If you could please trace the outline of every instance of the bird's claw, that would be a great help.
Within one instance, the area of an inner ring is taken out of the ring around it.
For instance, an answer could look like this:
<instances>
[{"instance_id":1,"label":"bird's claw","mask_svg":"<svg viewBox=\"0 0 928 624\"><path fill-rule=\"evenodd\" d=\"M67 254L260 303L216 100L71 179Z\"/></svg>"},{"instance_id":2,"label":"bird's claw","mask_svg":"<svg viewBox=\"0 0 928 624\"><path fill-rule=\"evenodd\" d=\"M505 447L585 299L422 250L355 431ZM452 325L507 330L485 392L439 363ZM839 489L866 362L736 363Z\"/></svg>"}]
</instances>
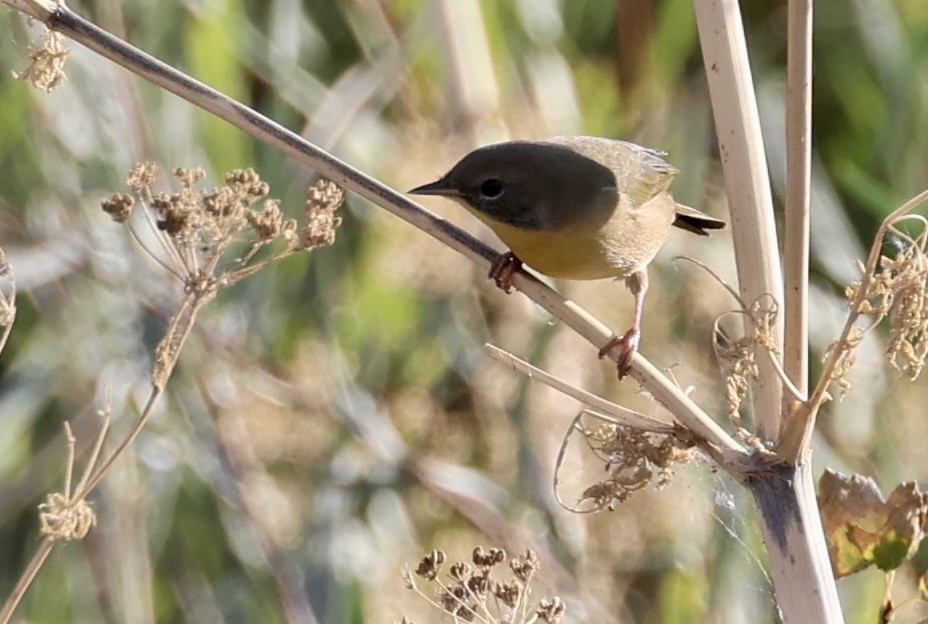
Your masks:
<instances>
[{"instance_id":1,"label":"bird's claw","mask_svg":"<svg viewBox=\"0 0 928 624\"><path fill-rule=\"evenodd\" d=\"M611 352L615 347L621 347L621 352L617 358L618 376L619 380L623 379L629 372L634 354L638 349L641 334L640 329L636 327L632 327L622 336L615 336L598 352L601 359Z\"/></svg>"},{"instance_id":2,"label":"bird's claw","mask_svg":"<svg viewBox=\"0 0 928 624\"><path fill-rule=\"evenodd\" d=\"M498 256L492 263L488 276L491 279L495 282L496 286L508 294L512 291L513 287L512 281L513 275L521 269L523 264L521 260L509 251Z\"/></svg>"}]
</instances>

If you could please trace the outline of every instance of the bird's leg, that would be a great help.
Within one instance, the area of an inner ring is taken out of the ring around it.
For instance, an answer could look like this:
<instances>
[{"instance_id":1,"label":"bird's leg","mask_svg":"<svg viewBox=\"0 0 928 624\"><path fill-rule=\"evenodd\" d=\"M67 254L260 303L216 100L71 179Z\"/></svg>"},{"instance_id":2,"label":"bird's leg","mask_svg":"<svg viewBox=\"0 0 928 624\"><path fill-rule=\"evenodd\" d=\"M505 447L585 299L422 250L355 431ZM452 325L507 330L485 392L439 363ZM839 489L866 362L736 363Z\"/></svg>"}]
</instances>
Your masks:
<instances>
[{"instance_id":1,"label":"bird's leg","mask_svg":"<svg viewBox=\"0 0 928 624\"><path fill-rule=\"evenodd\" d=\"M494 281L496 285L506 293L510 293L513 287L512 282L513 275L522 268L523 263L511 250L499 255L494 261L487 276Z\"/></svg>"},{"instance_id":2,"label":"bird's leg","mask_svg":"<svg viewBox=\"0 0 928 624\"><path fill-rule=\"evenodd\" d=\"M623 336L614 336L599 352L600 359L617 346L622 346L622 351L618 358L618 375L621 380L629 371L634 353L637 351L641 334L641 319L645 294L648 288L648 282L647 273L643 270L639 270L628 276L625 280L626 285L634 297L634 315L633 324Z\"/></svg>"}]
</instances>

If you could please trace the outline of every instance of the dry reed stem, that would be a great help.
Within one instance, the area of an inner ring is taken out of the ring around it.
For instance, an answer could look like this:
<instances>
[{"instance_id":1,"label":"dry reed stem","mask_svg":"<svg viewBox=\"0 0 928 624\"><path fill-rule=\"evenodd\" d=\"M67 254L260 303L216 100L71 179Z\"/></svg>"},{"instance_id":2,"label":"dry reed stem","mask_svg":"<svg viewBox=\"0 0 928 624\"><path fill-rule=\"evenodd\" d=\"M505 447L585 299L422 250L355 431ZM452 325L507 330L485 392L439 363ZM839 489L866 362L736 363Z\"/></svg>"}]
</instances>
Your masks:
<instances>
[{"instance_id":1,"label":"dry reed stem","mask_svg":"<svg viewBox=\"0 0 928 624\"><path fill-rule=\"evenodd\" d=\"M786 132L787 181L784 239L784 293L785 325L783 361L786 374L800 394L798 400L805 400L808 390L808 286L810 219L812 79L812 0L790 0L787 5L788 21Z\"/></svg>"},{"instance_id":2,"label":"dry reed stem","mask_svg":"<svg viewBox=\"0 0 928 624\"><path fill-rule=\"evenodd\" d=\"M729 208L738 275L738 289L744 301L755 301L767 293L778 302L783 302L782 282L768 170L740 9L737 0L694 0L694 7L716 128ZM752 399L756 435L766 440L775 439L780 431L782 388L779 378L766 361L761 361L758 379L753 385ZM773 339L778 352L782 352L783 319L779 318L773 328Z\"/></svg>"}]
</instances>

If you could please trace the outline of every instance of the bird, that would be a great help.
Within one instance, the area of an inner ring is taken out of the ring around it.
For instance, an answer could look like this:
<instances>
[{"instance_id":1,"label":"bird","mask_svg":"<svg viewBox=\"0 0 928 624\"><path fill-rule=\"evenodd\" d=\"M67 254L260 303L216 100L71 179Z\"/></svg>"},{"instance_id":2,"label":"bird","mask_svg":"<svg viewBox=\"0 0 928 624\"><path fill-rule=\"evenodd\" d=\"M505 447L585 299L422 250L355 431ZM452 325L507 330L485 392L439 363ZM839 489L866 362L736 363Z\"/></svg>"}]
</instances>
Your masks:
<instances>
[{"instance_id":1,"label":"bird","mask_svg":"<svg viewBox=\"0 0 928 624\"><path fill-rule=\"evenodd\" d=\"M601 358L617 346L622 349L617 358L620 380L630 369L632 357L639 347L644 300L648 287L647 267L663 244L672 226L703 236L725 227L726 222L675 201L667 189L678 171L664 159L666 153L621 140L589 136L560 136L547 139L510 141L480 147L463 156L441 179L409 190L409 194L443 196L457 201L495 232L509 249L492 263L489 276L505 293L512 290L512 276L525 264L548 277L572 280L623 279L634 298L633 324L625 334L613 337L599 352Z\"/></svg>"}]
</instances>

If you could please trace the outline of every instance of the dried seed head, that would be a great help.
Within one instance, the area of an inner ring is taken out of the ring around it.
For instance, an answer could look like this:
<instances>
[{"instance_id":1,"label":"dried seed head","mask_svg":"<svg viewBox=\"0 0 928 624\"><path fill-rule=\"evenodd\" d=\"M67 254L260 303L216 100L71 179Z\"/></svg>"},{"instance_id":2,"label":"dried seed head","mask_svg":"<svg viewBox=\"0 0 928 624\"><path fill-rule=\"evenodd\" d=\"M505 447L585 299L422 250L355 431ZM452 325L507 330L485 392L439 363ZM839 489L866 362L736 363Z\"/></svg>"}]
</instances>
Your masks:
<instances>
[{"instance_id":1,"label":"dried seed head","mask_svg":"<svg viewBox=\"0 0 928 624\"><path fill-rule=\"evenodd\" d=\"M248 203L252 203L266 196L269 192L269 185L261 179L259 175L252 169L238 169L229 171L225 176L225 181L228 187L233 190L236 194Z\"/></svg>"},{"instance_id":2,"label":"dried seed head","mask_svg":"<svg viewBox=\"0 0 928 624\"><path fill-rule=\"evenodd\" d=\"M473 571L470 565L465 562L455 562L450 569L449 574L452 579L458 582L464 582L473 575Z\"/></svg>"},{"instance_id":3,"label":"dried seed head","mask_svg":"<svg viewBox=\"0 0 928 624\"><path fill-rule=\"evenodd\" d=\"M188 238L197 225L199 220L195 210L191 205L184 201L180 194L169 195L164 192L152 198L152 206L160 218L157 223L158 228L173 238L180 239Z\"/></svg>"},{"instance_id":4,"label":"dried seed head","mask_svg":"<svg viewBox=\"0 0 928 624\"><path fill-rule=\"evenodd\" d=\"M85 537L96 521L95 515L86 500L69 501L67 497L60 493L52 493L47 496L45 503L39 505L40 533L45 537L54 541L68 541Z\"/></svg>"},{"instance_id":5,"label":"dried seed head","mask_svg":"<svg viewBox=\"0 0 928 624\"><path fill-rule=\"evenodd\" d=\"M539 561L535 552L531 549L526 549L524 554L513 559L510 563L510 568L517 579L523 583L527 583L529 580L539 568Z\"/></svg>"},{"instance_id":6,"label":"dried seed head","mask_svg":"<svg viewBox=\"0 0 928 624\"><path fill-rule=\"evenodd\" d=\"M530 580L539 567L537 555L529 548L522 555L517 557L507 566L497 566L507 559L504 549L476 547L472 553L473 564L461 561L452 562L448 575L455 583L444 583L437 578L439 564L445 561L444 552L434 551L421 562L416 573L437 584L440 590L434 599L428 596L418 588L408 567L404 568L403 578L407 586L434 605L455 617L457 621L472 621L525 623L535 621L541 616L534 612L526 601L531 593ZM547 613L556 616L558 610L554 604L542 603ZM494 573L498 576L503 573L509 578L504 582L493 578Z\"/></svg>"},{"instance_id":7,"label":"dried seed head","mask_svg":"<svg viewBox=\"0 0 928 624\"><path fill-rule=\"evenodd\" d=\"M506 554L504 550L499 548L490 548L487 552L479 546L474 549L472 556L473 563L484 572L495 565L505 560Z\"/></svg>"},{"instance_id":8,"label":"dried seed head","mask_svg":"<svg viewBox=\"0 0 928 624\"><path fill-rule=\"evenodd\" d=\"M756 347L768 348L771 343L770 332L772 321L768 314L758 311L758 305L756 301L753 307L752 324L755 329L753 334L735 339L728 336L722 328L723 320L730 317L735 316L743 318L747 314L744 310L728 311L715 319L713 331L713 348L718 365L725 379L725 397L729 420L733 428L743 440L751 436L750 432L744 428L741 421L740 408L759 372L756 360Z\"/></svg>"},{"instance_id":9,"label":"dried seed head","mask_svg":"<svg viewBox=\"0 0 928 624\"><path fill-rule=\"evenodd\" d=\"M305 206L306 222L302 230L300 244L301 248L308 249L330 245L335 242L335 231L342 219L334 214L344 200L344 191L332 182L321 178L314 186L309 189Z\"/></svg>"},{"instance_id":10,"label":"dried seed head","mask_svg":"<svg viewBox=\"0 0 928 624\"><path fill-rule=\"evenodd\" d=\"M521 586L512 582L507 583L497 584L494 588L494 595L506 605L511 608L514 608L521 595Z\"/></svg>"},{"instance_id":11,"label":"dried seed head","mask_svg":"<svg viewBox=\"0 0 928 624\"><path fill-rule=\"evenodd\" d=\"M46 39L41 48L33 49L30 53L30 65L22 72L12 72L15 78L21 80L28 80L36 87L49 93L60 85L67 77L63 69L68 56L69 52L63 45L63 37L58 33L48 30Z\"/></svg>"},{"instance_id":12,"label":"dried seed head","mask_svg":"<svg viewBox=\"0 0 928 624\"><path fill-rule=\"evenodd\" d=\"M607 478L586 488L580 496L580 502L588 502L584 507L588 510L589 502L596 509L611 509L655 481L658 488L664 487L671 481L674 464L691 461L695 457L692 438L681 427L670 433L659 433L643 431L617 425L611 422L604 424L597 421L597 426L590 426L583 420L578 420L579 431L597 457L606 459ZM587 413L591 418L597 415Z\"/></svg>"},{"instance_id":13,"label":"dried seed head","mask_svg":"<svg viewBox=\"0 0 928 624\"><path fill-rule=\"evenodd\" d=\"M564 614L566 606L562 600L558 596L551 599L543 599L540 603L537 613L538 617L550 624L556 624Z\"/></svg>"},{"instance_id":14,"label":"dried seed head","mask_svg":"<svg viewBox=\"0 0 928 624\"><path fill-rule=\"evenodd\" d=\"M465 585L471 594L477 598L481 598L487 594L490 586L490 580L485 576L472 576L466 581Z\"/></svg>"},{"instance_id":15,"label":"dried seed head","mask_svg":"<svg viewBox=\"0 0 928 624\"><path fill-rule=\"evenodd\" d=\"M117 193L113 195L108 199L102 201L101 204L103 211L110 215L113 220L118 223L123 223L128 220L131 215L135 200L131 195Z\"/></svg>"},{"instance_id":16,"label":"dried seed head","mask_svg":"<svg viewBox=\"0 0 928 624\"><path fill-rule=\"evenodd\" d=\"M891 341L887 352L890 362L896 369L906 373L913 380L919 376L928 353L928 292L925 287L928 280L928 260L921 249L915 245L911 245L898 254L894 262L893 296L890 310Z\"/></svg>"},{"instance_id":17,"label":"dried seed head","mask_svg":"<svg viewBox=\"0 0 928 624\"><path fill-rule=\"evenodd\" d=\"M472 621L474 614L474 610L468 605L468 590L462 586L457 586L448 591L442 592L439 596L439 603L444 610L449 613L466 621Z\"/></svg>"},{"instance_id":18,"label":"dried seed head","mask_svg":"<svg viewBox=\"0 0 928 624\"><path fill-rule=\"evenodd\" d=\"M145 191L150 192L158 171L158 165L153 162L136 163L126 178L126 185L133 191L139 193Z\"/></svg>"},{"instance_id":19,"label":"dried seed head","mask_svg":"<svg viewBox=\"0 0 928 624\"><path fill-rule=\"evenodd\" d=\"M440 550L434 550L421 560L416 570L416 574L428 580L434 580L440 571L442 564L446 561L446 556L444 552Z\"/></svg>"},{"instance_id":20,"label":"dried seed head","mask_svg":"<svg viewBox=\"0 0 928 624\"><path fill-rule=\"evenodd\" d=\"M205 172L201 167L191 168L178 167L173 170L173 175L181 181L185 187L191 187L205 177Z\"/></svg>"},{"instance_id":21,"label":"dried seed head","mask_svg":"<svg viewBox=\"0 0 928 624\"><path fill-rule=\"evenodd\" d=\"M265 200L262 211L249 211L246 215L246 219L260 240L264 241L268 241L275 238L280 235L283 228L283 217L280 208L280 202L277 200Z\"/></svg>"},{"instance_id":22,"label":"dried seed head","mask_svg":"<svg viewBox=\"0 0 928 624\"><path fill-rule=\"evenodd\" d=\"M307 204L312 204L316 210L324 210L329 212L333 212L340 206L344 199L344 193L343 189L330 180L324 179L320 179L307 191Z\"/></svg>"}]
</instances>

